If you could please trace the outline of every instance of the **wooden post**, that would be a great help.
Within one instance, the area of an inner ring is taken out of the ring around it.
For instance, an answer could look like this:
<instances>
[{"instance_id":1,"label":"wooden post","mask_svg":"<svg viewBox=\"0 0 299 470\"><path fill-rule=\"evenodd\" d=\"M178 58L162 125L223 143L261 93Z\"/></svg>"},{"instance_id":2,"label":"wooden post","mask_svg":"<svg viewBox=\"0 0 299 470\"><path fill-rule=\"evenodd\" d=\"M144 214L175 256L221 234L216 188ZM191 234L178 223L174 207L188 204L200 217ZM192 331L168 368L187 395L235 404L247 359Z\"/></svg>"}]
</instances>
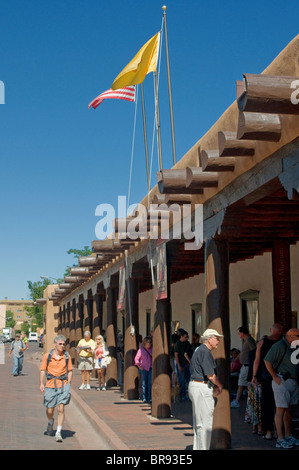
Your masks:
<instances>
[{"instance_id":1,"label":"wooden post","mask_svg":"<svg viewBox=\"0 0 299 470\"><path fill-rule=\"evenodd\" d=\"M62 309L60 305L58 315L58 321L57 334L60 335L62 334Z\"/></svg>"},{"instance_id":2,"label":"wooden post","mask_svg":"<svg viewBox=\"0 0 299 470\"><path fill-rule=\"evenodd\" d=\"M75 349L76 343L75 345L76 321L76 305L74 299L70 307L70 324L69 345L69 352L71 357L72 363L73 364L75 364L76 353Z\"/></svg>"},{"instance_id":3,"label":"wooden post","mask_svg":"<svg viewBox=\"0 0 299 470\"><path fill-rule=\"evenodd\" d=\"M170 263L168 249L167 251L167 299L156 300L156 310L154 320L153 349L152 391L152 416L158 418L168 418L171 414L171 389L169 352L170 336L171 307L170 294Z\"/></svg>"},{"instance_id":4,"label":"wooden post","mask_svg":"<svg viewBox=\"0 0 299 470\"><path fill-rule=\"evenodd\" d=\"M215 329L225 337L220 340L218 348L212 352L217 365L217 375L220 381L223 385L223 392L218 396L214 412L212 439L211 444L211 449L227 449L231 447L231 422L229 388L229 379L230 375L229 362L230 338L229 311L229 257L228 242L224 240L211 239L206 242L205 249L206 295L206 305L207 327Z\"/></svg>"},{"instance_id":5,"label":"wooden post","mask_svg":"<svg viewBox=\"0 0 299 470\"><path fill-rule=\"evenodd\" d=\"M131 279L131 278L126 281L126 301L125 324L124 353L124 398L130 400L139 399L138 382L138 369L134 364L134 359L138 349L139 322L138 313L138 301L139 295L138 288L139 286L138 279ZM131 323L135 330L131 332Z\"/></svg>"},{"instance_id":6,"label":"wooden post","mask_svg":"<svg viewBox=\"0 0 299 470\"><path fill-rule=\"evenodd\" d=\"M94 340L97 336L101 334L102 330L102 326L103 308L103 296L96 294L95 294L93 298L93 327L92 336Z\"/></svg>"},{"instance_id":7,"label":"wooden post","mask_svg":"<svg viewBox=\"0 0 299 470\"><path fill-rule=\"evenodd\" d=\"M64 304L62 310L61 315L62 321L61 330L61 334L65 336L65 326L66 310L65 306Z\"/></svg>"},{"instance_id":8,"label":"wooden post","mask_svg":"<svg viewBox=\"0 0 299 470\"><path fill-rule=\"evenodd\" d=\"M65 329L66 345L65 350L68 351L69 351L70 347L70 341L69 337L70 333L70 304L68 303L66 307L65 316Z\"/></svg>"},{"instance_id":9,"label":"wooden post","mask_svg":"<svg viewBox=\"0 0 299 470\"><path fill-rule=\"evenodd\" d=\"M79 301L76 306L75 311L76 311L75 330L75 346L77 346L79 342L82 338L83 324L83 314L82 309L83 311L83 306L82 302ZM78 360L78 353L76 353L75 365L77 366Z\"/></svg>"},{"instance_id":10,"label":"wooden post","mask_svg":"<svg viewBox=\"0 0 299 470\"><path fill-rule=\"evenodd\" d=\"M108 365L107 369L106 382L108 387L112 387L117 385L117 365L116 342L117 318L116 288L109 287L107 290L107 327L106 336L107 346L109 350L109 353L112 359L111 363Z\"/></svg>"},{"instance_id":11,"label":"wooden post","mask_svg":"<svg viewBox=\"0 0 299 470\"><path fill-rule=\"evenodd\" d=\"M274 304L274 321L282 324L285 330L287 330L292 327L291 291L290 266L290 253L288 240L277 240L273 243L272 252L272 268L273 282Z\"/></svg>"},{"instance_id":12,"label":"wooden post","mask_svg":"<svg viewBox=\"0 0 299 470\"><path fill-rule=\"evenodd\" d=\"M91 330L90 317L90 299L88 298L87 297L83 304L83 327L84 331Z\"/></svg>"}]
</instances>

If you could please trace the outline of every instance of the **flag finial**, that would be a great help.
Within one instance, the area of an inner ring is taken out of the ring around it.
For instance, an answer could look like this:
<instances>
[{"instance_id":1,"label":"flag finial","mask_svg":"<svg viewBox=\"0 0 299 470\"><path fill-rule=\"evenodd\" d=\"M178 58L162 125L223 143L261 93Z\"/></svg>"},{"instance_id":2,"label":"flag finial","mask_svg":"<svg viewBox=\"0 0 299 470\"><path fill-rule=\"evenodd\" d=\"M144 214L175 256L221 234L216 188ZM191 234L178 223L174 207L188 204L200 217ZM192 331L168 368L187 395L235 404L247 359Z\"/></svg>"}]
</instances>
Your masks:
<instances>
[{"instance_id":1,"label":"flag finial","mask_svg":"<svg viewBox=\"0 0 299 470\"><path fill-rule=\"evenodd\" d=\"M166 12L167 6L163 5L162 8L163 11Z\"/></svg>"}]
</instances>

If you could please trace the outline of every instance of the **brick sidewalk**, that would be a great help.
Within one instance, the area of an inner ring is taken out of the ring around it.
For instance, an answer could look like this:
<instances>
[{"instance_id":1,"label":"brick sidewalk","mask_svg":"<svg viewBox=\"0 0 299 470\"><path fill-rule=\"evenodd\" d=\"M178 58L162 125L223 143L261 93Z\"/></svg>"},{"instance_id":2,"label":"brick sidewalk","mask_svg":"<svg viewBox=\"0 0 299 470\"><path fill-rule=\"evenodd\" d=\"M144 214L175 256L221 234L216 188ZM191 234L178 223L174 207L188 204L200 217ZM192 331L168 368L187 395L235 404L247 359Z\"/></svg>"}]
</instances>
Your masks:
<instances>
[{"instance_id":1,"label":"brick sidewalk","mask_svg":"<svg viewBox=\"0 0 299 470\"><path fill-rule=\"evenodd\" d=\"M152 419L150 406L138 400L129 401L124 399L123 394L118 388L113 388L106 391L96 391L97 380L91 379L91 390L79 390L81 376L78 370L74 369L72 388L72 406L81 411L94 428L98 429L113 450L173 450L188 451L192 450L193 437L192 422L192 408L190 402L182 403L176 403L172 405L172 417L168 419ZM66 420L63 427L64 441L62 446L58 447L54 439L45 436L46 418L38 383L38 374L42 350L36 353L37 360L30 359L28 352L24 362L24 375L19 377L12 377L12 359L5 364L0 366L0 395L1 405L0 412L1 430L0 443L1 449L54 449L81 450L82 446L76 437L77 429L72 429L68 421L70 417L70 404L66 411ZM252 427L244 422L244 412L245 398L241 409L231 409L232 423L232 450L280 450L275 448L275 441L267 441L256 435L252 435Z\"/></svg>"},{"instance_id":2,"label":"brick sidewalk","mask_svg":"<svg viewBox=\"0 0 299 470\"><path fill-rule=\"evenodd\" d=\"M172 404L172 418L166 419L155 419L151 417L151 410L149 405L143 403L139 400L125 400L119 387L105 391L95 391L98 384L96 379L91 379L91 390L78 390L81 383L80 372L75 368L72 386L74 400L78 399L78 403L87 413L91 413L91 417L98 420L98 425L105 428L104 432L108 432L107 437L112 434L111 444L114 449L159 450L192 450L193 439L192 418L192 406L190 402ZM232 425L232 450L280 450L275 448L275 440L268 441L252 433L252 426L244 422L244 409L246 400L243 398L241 409L231 409ZM116 436L117 442L112 439Z\"/></svg>"}]
</instances>

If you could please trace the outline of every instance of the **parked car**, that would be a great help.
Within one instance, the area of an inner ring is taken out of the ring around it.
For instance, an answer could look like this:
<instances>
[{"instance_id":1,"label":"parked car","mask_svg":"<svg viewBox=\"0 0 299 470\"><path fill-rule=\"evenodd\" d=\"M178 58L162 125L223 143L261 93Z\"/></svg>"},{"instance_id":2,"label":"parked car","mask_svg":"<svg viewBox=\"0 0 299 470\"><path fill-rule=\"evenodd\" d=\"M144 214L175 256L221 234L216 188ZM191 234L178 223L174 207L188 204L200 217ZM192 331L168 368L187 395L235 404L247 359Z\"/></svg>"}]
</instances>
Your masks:
<instances>
[{"instance_id":1,"label":"parked car","mask_svg":"<svg viewBox=\"0 0 299 470\"><path fill-rule=\"evenodd\" d=\"M2 334L1 336L0 334L0 342L5 343L11 342L11 341L7 336Z\"/></svg>"},{"instance_id":2,"label":"parked car","mask_svg":"<svg viewBox=\"0 0 299 470\"><path fill-rule=\"evenodd\" d=\"M31 341L38 342L38 333L36 332L30 332L29 335L28 341L31 342Z\"/></svg>"}]
</instances>

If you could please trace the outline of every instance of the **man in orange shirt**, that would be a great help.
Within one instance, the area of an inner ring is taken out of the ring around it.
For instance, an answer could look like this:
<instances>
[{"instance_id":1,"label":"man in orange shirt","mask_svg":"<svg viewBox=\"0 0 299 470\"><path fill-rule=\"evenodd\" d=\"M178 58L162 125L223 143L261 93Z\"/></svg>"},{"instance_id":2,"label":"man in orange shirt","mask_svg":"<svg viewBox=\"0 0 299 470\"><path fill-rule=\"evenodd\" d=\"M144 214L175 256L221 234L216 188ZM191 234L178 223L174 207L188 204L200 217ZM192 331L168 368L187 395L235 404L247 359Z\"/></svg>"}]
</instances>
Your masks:
<instances>
[{"instance_id":1,"label":"man in orange shirt","mask_svg":"<svg viewBox=\"0 0 299 470\"><path fill-rule=\"evenodd\" d=\"M51 352L46 354L43 358L40 370L40 390L44 395L44 405L46 408L46 412L48 419L47 434L51 435L53 431L54 415L55 406L57 408L58 416L57 421L56 442L62 442L61 431L65 416L65 412L64 407L70 402L71 396L70 385L72 377L72 364L70 356L64 350L66 338L62 335L58 335L54 340L54 348Z\"/></svg>"}]
</instances>

